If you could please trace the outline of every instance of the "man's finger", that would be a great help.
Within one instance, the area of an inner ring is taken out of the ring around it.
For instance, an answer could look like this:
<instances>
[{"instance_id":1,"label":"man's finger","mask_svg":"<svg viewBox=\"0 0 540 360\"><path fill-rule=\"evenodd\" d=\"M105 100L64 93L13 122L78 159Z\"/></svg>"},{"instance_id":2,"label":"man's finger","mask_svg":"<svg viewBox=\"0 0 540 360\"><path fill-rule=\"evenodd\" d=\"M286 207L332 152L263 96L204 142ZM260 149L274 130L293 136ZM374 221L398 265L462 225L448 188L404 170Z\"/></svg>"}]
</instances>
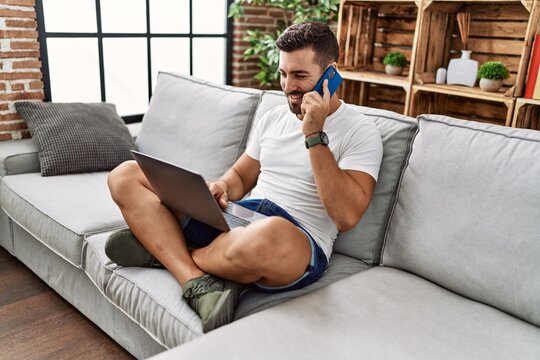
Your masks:
<instances>
[{"instance_id":1,"label":"man's finger","mask_svg":"<svg viewBox=\"0 0 540 360\"><path fill-rule=\"evenodd\" d=\"M330 102L330 98L331 98L329 89L328 88L328 79L325 79L323 82L323 98L328 105Z\"/></svg>"},{"instance_id":2,"label":"man's finger","mask_svg":"<svg viewBox=\"0 0 540 360\"><path fill-rule=\"evenodd\" d=\"M222 208L224 208L228 207L228 196L226 192L225 192L220 196L219 201L219 203Z\"/></svg>"}]
</instances>

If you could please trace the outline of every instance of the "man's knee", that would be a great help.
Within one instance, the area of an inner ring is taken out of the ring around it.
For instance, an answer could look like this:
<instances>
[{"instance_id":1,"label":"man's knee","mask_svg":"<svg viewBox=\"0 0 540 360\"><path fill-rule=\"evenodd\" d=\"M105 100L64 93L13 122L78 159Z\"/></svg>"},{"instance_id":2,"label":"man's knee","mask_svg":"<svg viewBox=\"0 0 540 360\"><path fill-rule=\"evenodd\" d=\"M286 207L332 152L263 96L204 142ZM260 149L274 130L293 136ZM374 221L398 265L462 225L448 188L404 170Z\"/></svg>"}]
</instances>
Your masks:
<instances>
[{"instance_id":1,"label":"man's knee","mask_svg":"<svg viewBox=\"0 0 540 360\"><path fill-rule=\"evenodd\" d=\"M114 169L111 172L108 177L107 182L113 200L117 203L121 201L125 195L129 195L130 190L133 185L136 181L138 175L140 171L139 165L133 160L129 160L131 161L126 161L119 165Z\"/></svg>"}]
</instances>

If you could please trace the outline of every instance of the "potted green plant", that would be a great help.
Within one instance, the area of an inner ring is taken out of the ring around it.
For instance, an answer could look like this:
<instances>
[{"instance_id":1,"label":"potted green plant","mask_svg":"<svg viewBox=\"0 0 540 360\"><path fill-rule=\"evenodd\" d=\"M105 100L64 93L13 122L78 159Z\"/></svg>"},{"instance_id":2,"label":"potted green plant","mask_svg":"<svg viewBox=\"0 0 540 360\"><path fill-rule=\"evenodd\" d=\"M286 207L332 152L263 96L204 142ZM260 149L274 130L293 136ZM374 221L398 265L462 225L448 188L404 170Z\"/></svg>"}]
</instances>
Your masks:
<instances>
[{"instance_id":1,"label":"potted green plant","mask_svg":"<svg viewBox=\"0 0 540 360\"><path fill-rule=\"evenodd\" d=\"M478 71L477 76L480 80L479 85L482 90L486 91L495 92L499 90L502 86L504 80L510 77L509 72L506 66L502 62L498 61L488 61L481 66Z\"/></svg>"},{"instance_id":2,"label":"potted green plant","mask_svg":"<svg viewBox=\"0 0 540 360\"><path fill-rule=\"evenodd\" d=\"M400 52L391 52L387 53L383 59L383 63L385 66L385 72L390 75L400 75L403 71L403 69L407 63L407 59L406 59L405 55Z\"/></svg>"}]
</instances>

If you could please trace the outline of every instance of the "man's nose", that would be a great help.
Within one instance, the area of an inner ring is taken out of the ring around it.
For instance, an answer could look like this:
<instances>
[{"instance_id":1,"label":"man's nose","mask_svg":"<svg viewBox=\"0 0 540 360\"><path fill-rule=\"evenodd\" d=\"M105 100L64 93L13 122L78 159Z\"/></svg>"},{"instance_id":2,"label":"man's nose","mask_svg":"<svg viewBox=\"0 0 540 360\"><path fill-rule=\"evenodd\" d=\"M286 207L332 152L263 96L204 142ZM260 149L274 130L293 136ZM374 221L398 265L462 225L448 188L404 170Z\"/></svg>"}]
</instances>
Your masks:
<instances>
[{"instance_id":1,"label":"man's nose","mask_svg":"<svg viewBox=\"0 0 540 360\"><path fill-rule=\"evenodd\" d=\"M282 87L284 92L288 93L293 91L297 89L296 88L295 81L289 77L282 79Z\"/></svg>"}]
</instances>

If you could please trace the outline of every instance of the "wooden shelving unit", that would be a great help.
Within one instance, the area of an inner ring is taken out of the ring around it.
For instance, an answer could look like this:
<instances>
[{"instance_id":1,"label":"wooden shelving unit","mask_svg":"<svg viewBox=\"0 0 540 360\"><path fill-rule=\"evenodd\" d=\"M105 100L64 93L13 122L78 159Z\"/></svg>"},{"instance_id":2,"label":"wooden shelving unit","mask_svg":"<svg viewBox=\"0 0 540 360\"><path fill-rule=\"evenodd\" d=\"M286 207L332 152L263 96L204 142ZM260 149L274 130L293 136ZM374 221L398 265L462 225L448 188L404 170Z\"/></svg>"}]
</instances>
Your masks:
<instances>
[{"instance_id":1,"label":"wooden shelving unit","mask_svg":"<svg viewBox=\"0 0 540 360\"><path fill-rule=\"evenodd\" d=\"M517 127L513 110L525 106L515 100L523 95L532 42L535 34L540 32L540 1L526 0L414 0L382 0L364 1L342 0L338 28L338 37L341 49L339 68L345 80L341 92L342 98L349 102L401 112L410 116L416 116L422 113L438 113L466 119ZM462 48L455 14L462 11L471 12L471 23L469 45L473 58L481 64L491 60L503 61L510 70L511 76L504 84L503 89L496 93L483 92L478 86L473 88L434 83L436 69L448 66L450 59L460 57ZM382 59L388 51L402 51L410 62L402 77L385 75Z\"/></svg>"},{"instance_id":2,"label":"wooden shelving unit","mask_svg":"<svg viewBox=\"0 0 540 360\"><path fill-rule=\"evenodd\" d=\"M516 102L512 125L514 127L532 129L536 130L540 130L540 100L524 98L517 98Z\"/></svg>"},{"instance_id":3,"label":"wooden shelving unit","mask_svg":"<svg viewBox=\"0 0 540 360\"><path fill-rule=\"evenodd\" d=\"M341 90L342 97L347 101L365 106L382 107L406 114L409 110L414 60L416 52L415 46L417 39L421 16L421 0L352 1L342 0L340 10L338 29L338 36L341 50L339 64L340 72L346 80ZM394 51L400 51L405 54L410 64L404 70L403 76L392 76L385 74L382 60L387 53Z\"/></svg>"},{"instance_id":4,"label":"wooden shelving unit","mask_svg":"<svg viewBox=\"0 0 540 360\"><path fill-rule=\"evenodd\" d=\"M457 85L437 84L427 84L425 85L414 85L412 98L413 100L410 113L416 116L426 112L425 104L422 104L426 97L425 93L440 94L438 97L432 96L435 103L429 105L430 113L434 112L477 121L495 123L507 126L511 126L515 100L513 97L508 96L508 91L503 90L493 93L484 91L477 87L471 88ZM500 115L506 115L503 119Z\"/></svg>"}]
</instances>

